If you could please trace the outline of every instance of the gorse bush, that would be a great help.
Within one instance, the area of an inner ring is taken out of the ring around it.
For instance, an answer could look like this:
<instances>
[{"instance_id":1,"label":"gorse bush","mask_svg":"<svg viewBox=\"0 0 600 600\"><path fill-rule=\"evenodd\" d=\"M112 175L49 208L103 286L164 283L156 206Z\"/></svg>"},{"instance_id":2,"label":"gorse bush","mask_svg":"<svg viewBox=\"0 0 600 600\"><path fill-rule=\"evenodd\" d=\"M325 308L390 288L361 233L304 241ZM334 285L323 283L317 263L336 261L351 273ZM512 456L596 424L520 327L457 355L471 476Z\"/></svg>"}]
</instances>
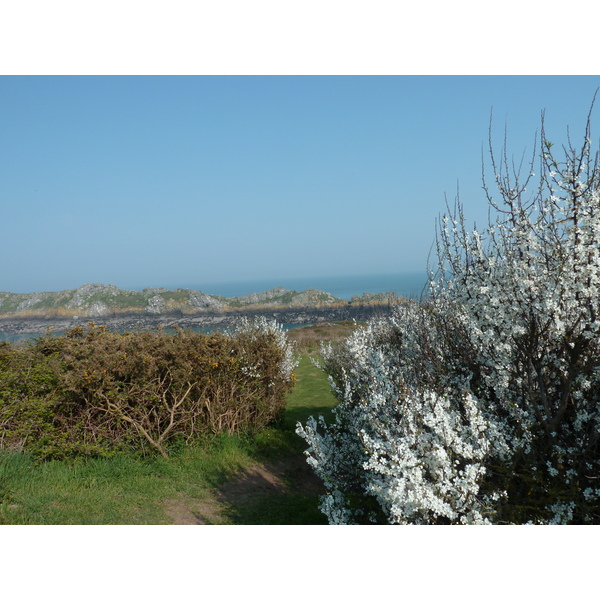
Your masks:
<instances>
[{"instance_id":1,"label":"gorse bush","mask_svg":"<svg viewBox=\"0 0 600 600\"><path fill-rule=\"evenodd\" d=\"M263 320L242 322L239 328L227 334L217 333L206 335L180 330L173 334L149 331L114 333L93 324L72 329L60 337L45 336L24 347L3 346L0 353L0 419L3 426L2 446L12 448L24 448L40 456L105 455L124 450L154 450L166 457L171 449L208 434L254 432L282 417L287 393L292 389L294 361L292 350L280 328Z\"/></svg>"},{"instance_id":2,"label":"gorse bush","mask_svg":"<svg viewBox=\"0 0 600 600\"><path fill-rule=\"evenodd\" d=\"M600 523L600 183L598 154L591 154L589 115L584 141L578 150L568 143L563 161L556 159L542 123L539 166L532 160L524 177L509 165L505 146L501 164L490 151L498 198L485 187L495 218L483 232L466 228L462 206L441 220L437 234L438 270L431 278L431 298L427 303L401 306L391 318L374 322L349 338L341 349L325 349L323 364L340 399L332 426L311 420L297 431L309 443L308 461L323 478L328 491L321 504L331 523ZM529 195L526 189L537 181L538 185Z\"/></svg>"}]
</instances>

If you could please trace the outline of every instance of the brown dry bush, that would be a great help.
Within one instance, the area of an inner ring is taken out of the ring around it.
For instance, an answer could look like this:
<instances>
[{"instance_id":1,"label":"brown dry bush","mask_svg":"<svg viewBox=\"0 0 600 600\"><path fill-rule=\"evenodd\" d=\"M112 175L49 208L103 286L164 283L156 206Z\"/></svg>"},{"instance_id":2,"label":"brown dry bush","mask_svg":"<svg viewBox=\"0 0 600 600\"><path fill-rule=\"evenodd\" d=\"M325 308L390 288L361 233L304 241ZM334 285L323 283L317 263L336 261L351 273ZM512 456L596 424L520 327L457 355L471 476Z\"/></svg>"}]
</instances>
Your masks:
<instances>
[{"instance_id":1,"label":"brown dry bush","mask_svg":"<svg viewBox=\"0 0 600 600\"><path fill-rule=\"evenodd\" d=\"M338 322L328 322L318 323L290 329L287 333L287 338L295 343L299 351L306 352L312 352L320 348L321 343L338 343L344 340L358 327L364 325L364 323L353 321L342 321Z\"/></svg>"},{"instance_id":2,"label":"brown dry bush","mask_svg":"<svg viewBox=\"0 0 600 600\"><path fill-rule=\"evenodd\" d=\"M285 397L292 387L294 379L281 366L286 354L272 332L259 330L228 335L217 333L206 335L178 329L174 334L147 331L115 333L90 323L86 328L76 327L60 337L45 336L25 347L3 348L0 352L0 422L3 426L2 446L7 447L23 447L41 456L60 457L72 455L106 455L116 451L153 449L166 457L175 445L187 444L207 434L254 432L282 417L285 406Z\"/></svg>"}]
</instances>

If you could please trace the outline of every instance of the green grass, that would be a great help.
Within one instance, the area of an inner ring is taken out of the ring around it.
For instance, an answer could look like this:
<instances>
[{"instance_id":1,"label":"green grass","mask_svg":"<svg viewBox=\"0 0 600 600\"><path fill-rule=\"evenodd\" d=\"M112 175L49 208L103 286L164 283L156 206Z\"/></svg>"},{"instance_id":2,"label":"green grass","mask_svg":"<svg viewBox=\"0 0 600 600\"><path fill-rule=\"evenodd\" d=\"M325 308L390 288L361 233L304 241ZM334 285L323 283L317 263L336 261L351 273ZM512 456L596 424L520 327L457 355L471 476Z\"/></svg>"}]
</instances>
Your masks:
<instances>
[{"instance_id":1,"label":"green grass","mask_svg":"<svg viewBox=\"0 0 600 600\"><path fill-rule=\"evenodd\" d=\"M303 354L299 365L295 372L298 379L297 385L288 397L288 402L284 420L284 425L286 429L294 430L298 421L304 423L312 415L316 416L321 414L325 417L330 414L331 409L335 406L336 401L331 392L330 385L326 374L313 365L309 354Z\"/></svg>"},{"instance_id":2,"label":"green grass","mask_svg":"<svg viewBox=\"0 0 600 600\"><path fill-rule=\"evenodd\" d=\"M183 494L198 500L209 499L211 491L219 484L250 463L250 456L232 440L218 440L202 448L190 448L181 456L166 460L159 457L143 461L126 455L107 459L91 459L72 462L58 461L36 464L28 457L20 454L5 454L0 459L0 524L158 524L170 522L163 505L166 500Z\"/></svg>"},{"instance_id":3,"label":"green grass","mask_svg":"<svg viewBox=\"0 0 600 600\"><path fill-rule=\"evenodd\" d=\"M0 453L0 524L168 524L174 522L173 505L182 514L192 515L205 510L203 522L221 524L326 524L326 519L318 509L319 491L302 485L308 469L303 459L304 441L295 433L296 421L306 422L308 416L322 414L327 418L336 401L330 391L327 376L312 364L308 353L304 353L296 372L298 383L289 396L284 420L280 427L270 427L253 436L221 436L181 451L179 455L165 459L160 456L142 459L131 456L120 456L104 459L84 459L72 461L54 461L38 464L24 453ZM253 465L279 465L280 479L287 485L283 491L259 490L240 495L236 502L226 501L219 495L223 485Z\"/></svg>"}]
</instances>

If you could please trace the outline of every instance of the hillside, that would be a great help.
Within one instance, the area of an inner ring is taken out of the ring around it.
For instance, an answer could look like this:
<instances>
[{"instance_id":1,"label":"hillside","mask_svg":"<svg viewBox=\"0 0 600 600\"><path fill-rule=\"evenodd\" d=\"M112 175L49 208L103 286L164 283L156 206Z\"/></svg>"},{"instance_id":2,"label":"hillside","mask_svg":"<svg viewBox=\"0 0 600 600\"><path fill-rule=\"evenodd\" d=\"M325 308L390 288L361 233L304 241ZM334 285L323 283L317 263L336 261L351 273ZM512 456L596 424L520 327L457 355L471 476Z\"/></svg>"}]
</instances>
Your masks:
<instances>
[{"instance_id":1,"label":"hillside","mask_svg":"<svg viewBox=\"0 0 600 600\"><path fill-rule=\"evenodd\" d=\"M146 288L141 291L123 290L113 285L97 284L86 284L76 289L54 292L23 294L0 292L0 317L8 318L21 317L96 317L128 314L132 313L152 315L168 314L177 312L188 315L199 314L206 312L223 312L267 308L311 308L328 307L347 304L347 302L335 297L327 292L311 289L300 292L288 290L282 287L277 287L265 292L230 298L206 294L200 291L187 289L170 290L163 288Z\"/></svg>"}]
</instances>

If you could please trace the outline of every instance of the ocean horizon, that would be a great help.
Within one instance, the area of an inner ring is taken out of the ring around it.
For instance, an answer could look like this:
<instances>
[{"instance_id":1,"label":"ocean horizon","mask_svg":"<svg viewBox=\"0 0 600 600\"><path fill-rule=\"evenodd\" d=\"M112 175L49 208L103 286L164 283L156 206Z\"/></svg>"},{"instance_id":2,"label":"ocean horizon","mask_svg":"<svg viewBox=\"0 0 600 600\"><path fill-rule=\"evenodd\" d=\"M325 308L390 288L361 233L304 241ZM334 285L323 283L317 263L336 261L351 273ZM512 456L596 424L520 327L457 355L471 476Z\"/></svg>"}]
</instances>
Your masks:
<instances>
[{"instance_id":1,"label":"ocean horizon","mask_svg":"<svg viewBox=\"0 0 600 600\"><path fill-rule=\"evenodd\" d=\"M419 299L424 291L427 281L427 272L414 271L401 273L344 275L262 279L258 280L238 281L230 281L207 283L189 284L174 286L163 286L172 289L178 288L198 290L207 294L228 297L236 297L254 293L260 293L279 286L291 291L301 292L311 288L327 292L338 298L349 301L353 296L360 296L366 293L375 293L394 292L399 295L410 298Z\"/></svg>"}]
</instances>

